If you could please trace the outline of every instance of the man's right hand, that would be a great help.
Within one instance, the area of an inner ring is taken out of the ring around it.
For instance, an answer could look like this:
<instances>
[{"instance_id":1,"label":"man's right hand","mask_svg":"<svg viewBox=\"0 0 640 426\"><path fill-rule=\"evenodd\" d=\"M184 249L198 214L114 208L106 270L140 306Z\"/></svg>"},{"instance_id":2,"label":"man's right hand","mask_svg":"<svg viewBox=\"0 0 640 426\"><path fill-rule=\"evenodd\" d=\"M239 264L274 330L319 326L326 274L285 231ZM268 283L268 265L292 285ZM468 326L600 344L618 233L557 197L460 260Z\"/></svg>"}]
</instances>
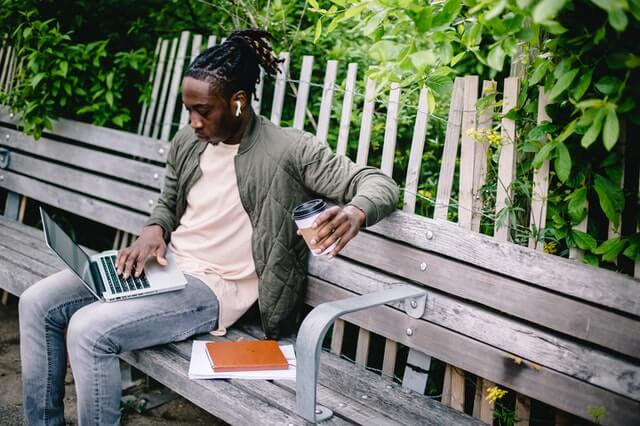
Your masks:
<instances>
[{"instance_id":1,"label":"man's right hand","mask_svg":"<svg viewBox=\"0 0 640 426\"><path fill-rule=\"evenodd\" d=\"M165 257L166 251L166 244L163 237L163 228L158 225L152 225L144 228L142 233L131 246L123 249L118 252L116 260L116 264L117 272L126 279L131 275L133 269L137 278L142 274L146 260L151 256L156 256L157 261L160 265L167 266L167 261Z\"/></svg>"}]
</instances>

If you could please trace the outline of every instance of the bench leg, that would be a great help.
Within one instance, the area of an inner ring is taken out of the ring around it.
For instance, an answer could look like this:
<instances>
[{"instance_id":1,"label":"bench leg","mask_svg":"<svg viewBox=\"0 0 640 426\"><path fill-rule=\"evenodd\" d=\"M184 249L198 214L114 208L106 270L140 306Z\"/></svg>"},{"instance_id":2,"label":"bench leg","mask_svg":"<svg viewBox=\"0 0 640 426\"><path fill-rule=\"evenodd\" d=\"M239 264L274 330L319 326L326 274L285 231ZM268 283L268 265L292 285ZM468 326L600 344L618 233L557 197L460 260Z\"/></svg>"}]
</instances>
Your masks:
<instances>
[{"instance_id":1,"label":"bench leg","mask_svg":"<svg viewBox=\"0 0 640 426\"><path fill-rule=\"evenodd\" d=\"M404 300L404 304L407 314L414 318L422 317L426 305L427 293L422 289L406 285L398 285L382 291L321 304L315 307L307 316L300 327L296 342L297 367L296 378L296 405L298 414L312 422L318 422L328 419L333 413L328 408L316 406L316 390L318 375L321 346L324 337L328 329L335 319L346 314L397 301Z\"/></svg>"}]
</instances>

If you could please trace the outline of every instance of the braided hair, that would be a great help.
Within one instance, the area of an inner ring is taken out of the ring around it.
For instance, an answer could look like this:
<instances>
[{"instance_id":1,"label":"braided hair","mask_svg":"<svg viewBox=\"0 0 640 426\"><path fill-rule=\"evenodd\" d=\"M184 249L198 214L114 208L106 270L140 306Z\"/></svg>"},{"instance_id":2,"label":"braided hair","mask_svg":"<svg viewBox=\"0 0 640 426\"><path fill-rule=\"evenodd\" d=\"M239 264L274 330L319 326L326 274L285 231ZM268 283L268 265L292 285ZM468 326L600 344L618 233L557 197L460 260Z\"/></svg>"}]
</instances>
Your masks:
<instances>
[{"instance_id":1,"label":"braided hair","mask_svg":"<svg viewBox=\"0 0 640 426\"><path fill-rule=\"evenodd\" d=\"M268 31L250 29L234 31L222 44L208 48L195 58L185 73L183 77L191 77L197 80L210 82L210 86L220 82L226 99L239 90L244 90L250 99L260 78L259 64L268 73L274 76L278 71L278 64L284 60L277 59L269 42L271 35Z\"/></svg>"}]
</instances>

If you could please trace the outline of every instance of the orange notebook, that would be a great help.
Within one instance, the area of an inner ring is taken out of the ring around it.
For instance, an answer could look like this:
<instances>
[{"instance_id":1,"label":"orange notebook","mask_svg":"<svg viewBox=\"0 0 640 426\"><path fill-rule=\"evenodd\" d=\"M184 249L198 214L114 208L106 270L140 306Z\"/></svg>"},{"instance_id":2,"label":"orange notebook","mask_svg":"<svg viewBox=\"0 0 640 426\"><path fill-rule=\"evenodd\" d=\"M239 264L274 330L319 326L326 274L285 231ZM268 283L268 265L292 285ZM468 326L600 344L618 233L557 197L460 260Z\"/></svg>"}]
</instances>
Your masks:
<instances>
[{"instance_id":1,"label":"orange notebook","mask_svg":"<svg viewBox=\"0 0 640 426\"><path fill-rule=\"evenodd\" d=\"M207 353L214 372L246 371L269 370L283 370L288 369L288 363L280 348L275 340L257 340L253 341L213 342L206 343Z\"/></svg>"}]
</instances>

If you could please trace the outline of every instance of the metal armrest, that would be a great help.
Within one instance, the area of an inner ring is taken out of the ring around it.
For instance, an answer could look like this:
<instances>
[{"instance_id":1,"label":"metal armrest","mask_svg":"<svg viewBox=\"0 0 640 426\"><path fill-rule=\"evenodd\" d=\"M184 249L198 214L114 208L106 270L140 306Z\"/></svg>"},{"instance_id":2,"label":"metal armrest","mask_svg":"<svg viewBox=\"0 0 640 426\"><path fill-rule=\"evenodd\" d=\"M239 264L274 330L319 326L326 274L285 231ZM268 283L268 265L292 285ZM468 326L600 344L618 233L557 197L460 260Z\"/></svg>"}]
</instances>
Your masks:
<instances>
[{"instance_id":1,"label":"metal armrest","mask_svg":"<svg viewBox=\"0 0 640 426\"><path fill-rule=\"evenodd\" d=\"M316 406L316 390L320 358L321 344L329 327L338 316L405 299L404 306L408 315L414 318L420 318L424 313L427 296L427 292L419 288L406 285L397 285L391 288L381 291L321 304L314 308L307 316L300 327L296 342L297 369L296 376L296 402L298 414L312 422L317 422L325 420L332 416L332 411L326 407Z\"/></svg>"}]
</instances>

